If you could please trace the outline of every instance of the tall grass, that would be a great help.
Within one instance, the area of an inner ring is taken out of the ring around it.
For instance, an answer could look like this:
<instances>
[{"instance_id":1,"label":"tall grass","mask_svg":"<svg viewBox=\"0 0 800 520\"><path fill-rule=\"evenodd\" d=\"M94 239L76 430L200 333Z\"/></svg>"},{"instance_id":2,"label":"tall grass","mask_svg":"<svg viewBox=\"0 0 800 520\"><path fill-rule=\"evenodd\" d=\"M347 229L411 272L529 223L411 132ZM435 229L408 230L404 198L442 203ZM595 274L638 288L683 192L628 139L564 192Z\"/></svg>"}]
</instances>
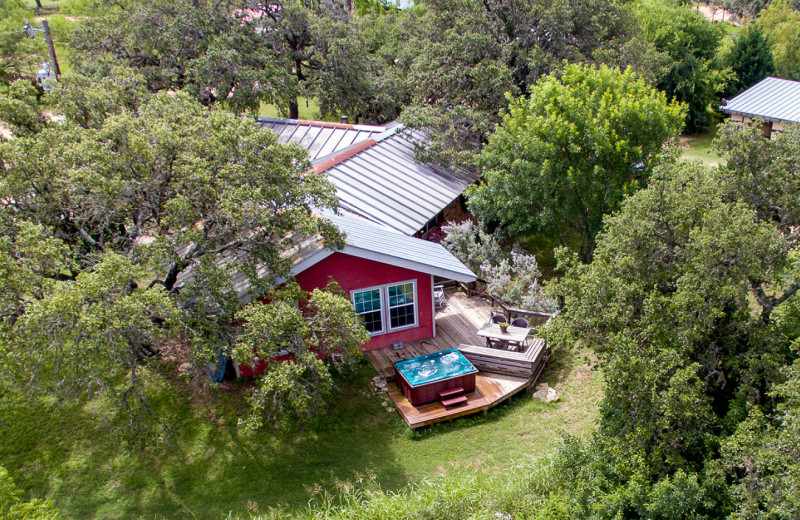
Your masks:
<instances>
[{"instance_id":1,"label":"tall grass","mask_svg":"<svg viewBox=\"0 0 800 520\"><path fill-rule=\"evenodd\" d=\"M551 456L544 456L511 465L505 472L492 474L486 472L462 469L435 479L425 479L399 492L389 492L378 489L373 481L350 482L339 482L336 494L320 491L304 510L291 512L272 510L262 514L254 514L248 517L229 515L228 520L278 520L290 518L304 520L460 520L468 519L481 520L493 520L513 518L534 518L538 507L542 505L551 491L553 465Z\"/></svg>"}]
</instances>

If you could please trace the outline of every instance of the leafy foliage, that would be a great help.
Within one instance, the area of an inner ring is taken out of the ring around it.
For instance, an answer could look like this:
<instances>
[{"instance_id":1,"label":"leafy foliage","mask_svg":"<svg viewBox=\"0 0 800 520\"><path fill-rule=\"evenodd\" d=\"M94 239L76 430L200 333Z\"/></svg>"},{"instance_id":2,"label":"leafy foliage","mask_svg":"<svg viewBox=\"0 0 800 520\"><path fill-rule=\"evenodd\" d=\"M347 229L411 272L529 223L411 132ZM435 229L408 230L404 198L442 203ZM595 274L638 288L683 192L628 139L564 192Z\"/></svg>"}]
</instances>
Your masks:
<instances>
[{"instance_id":1,"label":"leafy foliage","mask_svg":"<svg viewBox=\"0 0 800 520\"><path fill-rule=\"evenodd\" d=\"M594 511L605 517L623 514L639 517L738 517L776 518L796 509L790 499L781 503L782 492L794 493L792 449L782 447L794 434L793 419L770 423L763 420L794 405L786 386L793 373L786 369L798 356L791 346L798 336L794 298L797 290L796 240L791 224L798 199L784 194L797 184L791 169L784 171L798 130L787 131L786 142L771 144L758 135L756 124L723 127L717 146L730 159L726 168L708 170L697 164L682 163L659 167L649 187L628 198L600 236L592 265L583 265L562 251L560 260L567 273L551 289L565 298L566 311L546 330L550 340L566 346L579 339L591 343L600 355L607 382L599 432L587 447L578 446L566 462L562 489L570 489L569 505L574 516L585 517ZM766 203L786 204L767 210ZM775 182L758 182L776 175ZM680 512L670 505L680 503Z\"/></svg>"},{"instance_id":2,"label":"leafy foliage","mask_svg":"<svg viewBox=\"0 0 800 520\"><path fill-rule=\"evenodd\" d=\"M411 127L426 130L433 140L425 155L443 164L474 166L474 156L492 132L508 102L506 94L525 95L540 77L561 68L564 60L572 62L592 61L594 52L623 44L626 38L628 12L615 2L561 0L555 3L538 0L508 1L449 0L422 3L418 23L418 40L411 45L420 48L413 56L408 79L413 104L404 112L403 121Z\"/></svg>"},{"instance_id":3,"label":"leafy foliage","mask_svg":"<svg viewBox=\"0 0 800 520\"><path fill-rule=\"evenodd\" d=\"M677 103L667 103L663 95L648 86L630 70L622 72L604 67L598 68L580 65L568 65L560 76L552 75L539 82L528 98L513 101L501 127L493 134L481 157L486 182L470 190L470 207L481 219L498 222L512 236L522 236L539 231L557 234L565 244L568 231L578 232L581 238L580 254L583 261L589 261L604 216L617 208L625 196L635 191L647 177L668 139L676 135L682 126L683 108Z\"/></svg>"},{"instance_id":4,"label":"leafy foliage","mask_svg":"<svg viewBox=\"0 0 800 520\"><path fill-rule=\"evenodd\" d=\"M643 38L655 45L656 49L669 55L670 60L668 72L659 78L655 86L667 94L668 99L685 103L689 106L686 118L686 130L697 131L708 123L707 113L711 105L716 103L718 93L721 93L728 80L728 74L716 58L724 33L723 28L705 20L699 11L677 6L671 7L663 3L653 2L642 2L637 8L637 18L641 27Z\"/></svg>"},{"instance_id":5,"label":"leafy foliage","mask_svg":"<svg viewBox=\"0 0 800 520\"><path fill-rule=\"evenodd\" d=\"M750 25L736 40L727 58L736 77L729 84L726 94L735 95L750 87L768 76L774 76L776 71L769 43L761 32L757 25Z\"/></svg>"},{"instance_id":6,"label":"leafy foliage","mask_svg":"<svg viewBox=\"0 0 800 520\"><path fill-rule=\"evenodd\" d=\"M11 520L55 520L62 518L58 511L50 501L35 499L28 501L23 501L21 497L22 493L16 486L5 468L0 465L0 514L4 519Z\"/></svg>"},{"instance_id":7,"label":"leafy foliage","mask_svg":"<svg viewBox=\"0 0 800 520\"><path fill-rule=\"evenodd\" d=\"M231 277L242 273L250 280L251 298L269 291L290 267L282 252L298 238L319 234L330 243L339 243L339 231L311 214L311 207L335 207L334 188L321 176L308 171L307 153L299 147L278 145L274 133L260 131L255 123L202 107L184 93L145 95L142 79L131 73L91 86L85 78L67 76L55 93L55 103L67 117L63 123L48 125L32 136L22 136L2 144L2 240L7 248L0 258L1 356L22 383L80 396L101 389L116 397L136 440L148 439L147 372L166 338L185 339L192 345L194 366L200 369L221 350L231 350L241 329L232 322L242 304ZM324 326L313 330L321 346ZM333 319L336 313L319 310L317 314Z\"/></svg>"},{"instance_id":8,"label":"leafy foliage","mask_svg":"<svg viewBox=\"0 0 800 520\"><path fill-rule=\"evenodd\" d=\"M489 293L516 307L534 311L553 312L557 309L555 301L545 296L538 280L541 276L535 256L515 245L510 253L504 250L495 236L485 231L483 227L468 220L460 223L451 222L441 228L445 234L442 241L446 248L475 272L480 272L482 277L486 282Z\"/></svg>"},{"instance_id":9,"label":"leafy foliage","mask_svg":"<svg viewBox=\"0 0 800 520\"><path fill-rule=\"evenodd\" d=\"M734 478L732 493L737 505L731 519L774 519L795 517L800 511L800 468L798 448L800 444L800 422L797 417L800 410L800 362L796 361L786 371L786 381L773 389L773 396L779 403L773 413L765 414L760 406L751 409L746 420L741 423L736 433L724 442L721 449L724 458L721 464L726 472Z\"/></svg>"},{"instance_id":10,"label":"leafy foliage","mask_svg":"<svg viewBox=\"0 0 800 520\"><path fill-rule=\"evenodd\" d=\"M771 43L775 67L779 77L787 79L800 80L800 13L789 0L773 0L758 16L757 24Z\"/></svg>"},{"instance_id":11,"label":"leafy foliage","mask_svg":"<svg viewBox=\"0 0 800 520\"><path fill-rule=\"evenodd\" d=\"M243 323L238 343L232 352L240 359L246 359L254 353L258 358L268 360L280 357L282 352L291 354L291 361L273 363L250 396L251 412L245 423L251 430L261 427L264 421L285 421L298 416L308 418L316 414L323 405L325 396L333 391L335 387L326 360L332 360L339 371L364 356L359 346L369 341L369 336L349 300L335 282L331 281L327 287L304 294L294 285L272 294L268 305L257 303L248 305L237 316ZM295 304L299 299L303 304L302 308Z\"/></svg>"},{"instance_id":12,"label":"leafy foliage","mask_svg":"<svg viewBox=\"0 0 800 520\"><path fill-rule=\"evenodd\" d=\"M130 0L120 3L103 1L102 15L97 16L96 6L88 5L81 9L93 13L74 34L71 44L76 48L75 59L81 72L100 78L109 75L114 64L133 68L144 77L146 87L152 92L170 89L186 89L205 105L220 102L236 113L257 112L261 103L275 104L292 118L298 118L298 96L316 97L323 116L347 113L373 121L384 122L395 118L399 112L403 90L393 69L393 56L390 49L398 37L393 33L394 25L378 14L354 19L341 1L286 0L268 5L247 0L227 0L223 2L177 0L155 3L142 0Z\"/></svg>"},{"instance_id":13,"label":"leafy foliage","mask_svg":"<svg viewBox=\"0 0 800 520\"><path fill-rule=\"evenodd\" d=\"M30 39L22 29L25 22L29 16L25 9L26 4L21 0L1 0L0 5L0 82L10 83L21 78L26 72L31 73L28 69L32 63L38 64L48 55L42 37Z\"/></svg>"}]
</instances>

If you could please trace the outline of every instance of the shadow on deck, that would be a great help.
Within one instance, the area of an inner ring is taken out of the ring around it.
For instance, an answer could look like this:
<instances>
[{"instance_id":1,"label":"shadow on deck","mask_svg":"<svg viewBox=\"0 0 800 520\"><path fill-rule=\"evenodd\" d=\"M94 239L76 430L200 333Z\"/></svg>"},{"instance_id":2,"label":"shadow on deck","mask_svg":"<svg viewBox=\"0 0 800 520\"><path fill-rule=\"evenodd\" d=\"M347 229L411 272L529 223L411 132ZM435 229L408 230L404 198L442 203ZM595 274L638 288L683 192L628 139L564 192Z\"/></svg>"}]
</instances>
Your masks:
<instances>
[{"instance_id":1,"label":"shadow on deck","mask_svg":"<svg viewBox=\"0 0 800 520\"><path fill-rule=\"evenodd\" d=\"M436 337L406 343L399 351L389 347L366 352L379 375L388 381L395 379L394 362L457 347L479 370L476 380L476 391L467 395L468 401L464 405L447 409L438 402L414 407L393 382L387 384L389 396L409 427L413 429L488 410L525 390L531 391L549 356L549 349L541 338L534 338L524 352L509 352L484 347L485 340L477 335L477 331L488 321L492 314L489 302L480 298L471 297L455 289L447 289L447 305L436 313Z\"/></svg>"}]
</instances>

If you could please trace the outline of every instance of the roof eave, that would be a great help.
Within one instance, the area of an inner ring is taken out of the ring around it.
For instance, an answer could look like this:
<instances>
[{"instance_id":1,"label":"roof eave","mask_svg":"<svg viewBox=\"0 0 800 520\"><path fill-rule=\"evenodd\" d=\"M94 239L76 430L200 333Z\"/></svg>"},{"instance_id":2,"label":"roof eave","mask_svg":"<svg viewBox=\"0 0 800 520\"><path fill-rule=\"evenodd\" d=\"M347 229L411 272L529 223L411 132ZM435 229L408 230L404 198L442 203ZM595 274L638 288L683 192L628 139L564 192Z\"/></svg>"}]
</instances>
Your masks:
<instances>
[{"instance_id":1,"label":"roof eave","mask_svg":"<svg viewBox=\"0 0 800 520\"><path fill-rule=\"evenodd\" d=\"M428 264L424 264L406 259L380 253L357 247L346 245L340 252L354 256L416 271L464 283L473 282L477 280L477 276L472 273L466 273Z\"/></svg>"},{"instance_id":2,"label":"roof eave","mask_svg":"<svg viewBox=\"0 0 800 520\"><path fill-rule=\"evenodd\" d=\"M796 123L800 122L788 119L783 119L772 117L751 113L728 109L728 108L721 106L720 111L730 115L738 115L744 117L753 118L757 117L769 122L792 123Z\"/></svg>"}]
</instances>

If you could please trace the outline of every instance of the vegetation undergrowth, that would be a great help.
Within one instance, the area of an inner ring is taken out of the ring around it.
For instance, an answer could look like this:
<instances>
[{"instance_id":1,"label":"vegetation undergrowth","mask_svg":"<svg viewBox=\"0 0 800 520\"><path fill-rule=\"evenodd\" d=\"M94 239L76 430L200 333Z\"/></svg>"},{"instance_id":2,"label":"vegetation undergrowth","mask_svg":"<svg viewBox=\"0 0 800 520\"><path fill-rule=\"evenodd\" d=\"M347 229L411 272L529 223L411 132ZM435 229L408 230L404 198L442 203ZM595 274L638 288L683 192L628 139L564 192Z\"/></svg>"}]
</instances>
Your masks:
<instances>
[{"instance_id":1,"label":"vegetation undergrowth","mask_svg":"<svg viewBox=\"0 0 800 520\"><path fill-rule=\"evenodd\" d=\"M424 487L427 479L449 474L478 471L477 479L501 478L516 461L550 452L557 443L561 432L583 437L593 431L602 394L601 377L587 354L557 353L552 358L542 378L562 394L558 402L544 404L522 395L488 413L411 432L396 412L387 413L381 405L382 398L367 388L374 371L368 364L360 365L355 375L337 382L346 398L337 400L324 415L305 428L281 432L270 429L247 435L237 428L237 415L245 413L244 393L247 383L226 383L221 388L199 393L182 384L173 393L164 373L157 374L152 411L169 416L167 424L159 433L162 442L142 450L121 450L117 436L109 435L109 402L99 397L83 405L36 401L17 395L4 395L0 403L0 460L17 484L31 497L50 498L67 518L215 518L274 508L297 515L313 499L338 495L341 485L359 481L368 489L378 486L386 492L401 490L411 482Z\"/></svg>"}]
</instances>

